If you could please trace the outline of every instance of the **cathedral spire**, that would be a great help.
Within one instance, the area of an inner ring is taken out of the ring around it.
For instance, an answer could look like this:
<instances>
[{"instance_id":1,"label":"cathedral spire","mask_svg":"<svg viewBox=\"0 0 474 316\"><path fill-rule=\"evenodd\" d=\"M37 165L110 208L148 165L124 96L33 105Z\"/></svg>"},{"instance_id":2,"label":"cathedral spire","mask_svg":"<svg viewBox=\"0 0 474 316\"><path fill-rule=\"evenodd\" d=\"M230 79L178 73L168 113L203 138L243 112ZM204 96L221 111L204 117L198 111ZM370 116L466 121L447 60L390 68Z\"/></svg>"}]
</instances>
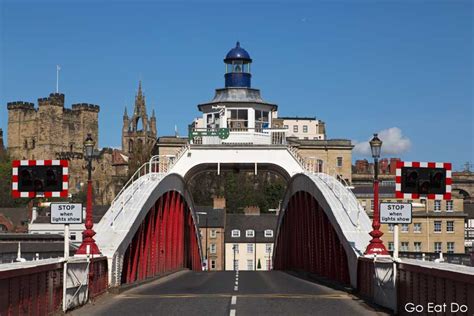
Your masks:
<instances>
[{"instance_id":1,"label":"cathedral spire","mask_svg":"<svg viewBox=\"0 0 474 316\"><path fill-rule=\"evenodd\" d=\"M152 118L155 118L155 111L156 110L152 109Z\"/></svg>"},{"instance_id":2,"label":"cathedral spire","mask_svg":"<svg viewBox=\"0 0 474 316\"><path fill-rule=\"evenodd\" d=\"M139 80L138 95L140 98L142 95L142 84L141 80Z\"/></svg>"},{"instance_id":3,"label":"cathedral spire","mask_svg":"<svg viewBox=\"0 0 474 316\"><path fill-rule=\"evenodd\" d=\"M127 106L125 106L124 113L124 117L128 117L127 108Z\"/></svg>"}]
</instances>

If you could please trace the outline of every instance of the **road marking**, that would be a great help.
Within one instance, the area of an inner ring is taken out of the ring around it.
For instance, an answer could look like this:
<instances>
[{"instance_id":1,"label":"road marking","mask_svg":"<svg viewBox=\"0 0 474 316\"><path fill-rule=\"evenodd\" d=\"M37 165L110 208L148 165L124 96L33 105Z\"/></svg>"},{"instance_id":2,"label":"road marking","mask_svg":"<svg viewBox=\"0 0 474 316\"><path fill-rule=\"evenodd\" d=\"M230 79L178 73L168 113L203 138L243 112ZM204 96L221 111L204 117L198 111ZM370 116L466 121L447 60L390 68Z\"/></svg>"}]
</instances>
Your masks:
<instances>
[{"instance_id":1,"label":"road marking","mask_svg":"<svg viewBox=\"0 0 474 316\"><path fill-rule=\"evenodd\" d=\"M190 298L217 297L228 298L234 295L230 293L208 294L193 294L189 293L185 294L134 294L130 293L128 294L120 294L114 297L114 299L159 299ZM293 294L275 293L273 294L246 294L236 295L236 297L249 298L277 298L300 299L352 299L352 297L346 294ZM237 292L238 286L233 287Z\"/></svg>"},{"instance_id":2,"label":"road marking","mask_svg":"<svg viewBox=\"0 0 474 316\"><path fill-rule=\"evenodd\" d=\"M230 315L231 316L235 316L236 314L236 310L235 309L231 309L230 312L229 316Z\"/></svg>"},{"instance_id":3,"label":"road marking","mask_svg":"<svg viewBox=\"0 0 474 316\"><path fill-rule=\"evenodd\" d=\"M238 291L238 286L234 286L234 291Z\"/></svg>"},{"instance_id":4,"label":"road marking","mask_svg":"<svg viewBox=\"0 0 474 316\"><path fill-rule=\"evenodd\" d=\"M235 281L235 285L238 285L238 281Z\"/></svg>"},{"instance_id":5,"label":"road marking","mask_svg":"<svg viewBox=\"0 0 474 316\"><path fill-rule=\"evenodd\" d=\"M235 305L237 300L237 298L234 294L234 296L232 296L231 301L231 305Z\"/></svg>"}]
</instances>

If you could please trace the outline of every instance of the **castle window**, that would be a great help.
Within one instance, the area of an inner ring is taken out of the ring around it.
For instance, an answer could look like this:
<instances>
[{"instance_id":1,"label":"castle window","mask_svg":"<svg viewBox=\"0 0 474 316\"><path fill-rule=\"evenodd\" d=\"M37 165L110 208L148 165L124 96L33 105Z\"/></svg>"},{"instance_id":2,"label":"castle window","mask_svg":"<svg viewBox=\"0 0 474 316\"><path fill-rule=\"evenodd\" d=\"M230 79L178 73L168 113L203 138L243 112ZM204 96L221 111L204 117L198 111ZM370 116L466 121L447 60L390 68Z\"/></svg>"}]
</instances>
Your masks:
<instances>
[{"instance_id":1,"label":"castle window","mask_svg":"<svg viewBox=\"0 0 474 316\"><path fill-rule=\"evenodd\" d=\"M32 147L30 148L34 149L35 148L35 144L36 142L34 138L33 138L31 143Z\"/></svg>"},{"instance_id":2,"label":"castle window","mask_svg":"<svg viewBox=\"0 0 474 316\"><path fill-rule=\"evenodd\" d=\"M132 153L133 151L133 140L129 140L129 153Z\"/></svg>"},{"instance_id":3,"label":"castle window","mask_svg":"<svg viewBox=\"0 0 474 316\"><path fill-rule=\"evenodd\" d=\"M24 149L28 149L28 142L25 138L24 143Z\"/></svg>"},{"instance_id":4,"label":"castle window","mask_svg":"<svg viewBox=\"0 0 474 316\"><path fill-rule=\"evenodd\" d=\"M71 153L72 151L73 153L73 144L70 144L70 149L69 147Z\"/></svg>"}]
</instances>

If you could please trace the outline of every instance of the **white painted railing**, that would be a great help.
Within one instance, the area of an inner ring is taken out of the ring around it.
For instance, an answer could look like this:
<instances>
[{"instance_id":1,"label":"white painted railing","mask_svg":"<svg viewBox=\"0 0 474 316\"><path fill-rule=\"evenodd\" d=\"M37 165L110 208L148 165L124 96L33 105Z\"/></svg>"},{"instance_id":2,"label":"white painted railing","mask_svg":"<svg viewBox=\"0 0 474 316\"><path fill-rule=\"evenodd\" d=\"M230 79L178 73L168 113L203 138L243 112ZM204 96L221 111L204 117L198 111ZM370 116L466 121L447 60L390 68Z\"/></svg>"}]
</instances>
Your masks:
<instances>
[{"instance_id":1,"label":"white painted railing","mask_svg":"<svg viewBox=\"0 0 474 316\"><path fill-rule=\"evenodd\" d=\"M298 161L303 170L310 175L317 175L331 190L340 202L343 208L347 214L350 220L357 229L361 228L359 220L360 216L360 212L365 212L365 211L355 196L350 188L350 186L344 178L334 169L326 168L326 172L321 172L324 170L319 170L319 166L315 158L307 159L300 156L296 148L288 145L288 150L293 157Z\"/></svg>"}]
</instances>

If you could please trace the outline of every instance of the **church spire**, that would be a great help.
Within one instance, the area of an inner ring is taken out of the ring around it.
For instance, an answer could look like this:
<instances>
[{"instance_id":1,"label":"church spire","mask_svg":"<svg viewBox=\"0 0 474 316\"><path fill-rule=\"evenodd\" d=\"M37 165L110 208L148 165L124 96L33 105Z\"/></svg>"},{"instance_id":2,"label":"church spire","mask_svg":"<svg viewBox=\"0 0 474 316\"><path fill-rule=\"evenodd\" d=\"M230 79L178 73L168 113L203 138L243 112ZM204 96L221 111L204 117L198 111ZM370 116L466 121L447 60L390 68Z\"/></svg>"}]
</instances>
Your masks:
<instances>
[{"instance_id":1,"label":"church spire","mask_svg":"<svg viewBox=\"0 0 474 316\"><path fill-rule=\"evenodd\" d=\"M124 113L124 117L128 117L127 108L126 104L125 106Z\"/></svg>"},{"instance_id":2,"label":"church spire","mask_svg":"<svg viewBox=\"0 0 474 316\"><path fill-rule=\"evenodd\" d=\"M139 80L138 95L140 98L142 95L142 84L141 80Z\"/></svg>"}]
</instances>

